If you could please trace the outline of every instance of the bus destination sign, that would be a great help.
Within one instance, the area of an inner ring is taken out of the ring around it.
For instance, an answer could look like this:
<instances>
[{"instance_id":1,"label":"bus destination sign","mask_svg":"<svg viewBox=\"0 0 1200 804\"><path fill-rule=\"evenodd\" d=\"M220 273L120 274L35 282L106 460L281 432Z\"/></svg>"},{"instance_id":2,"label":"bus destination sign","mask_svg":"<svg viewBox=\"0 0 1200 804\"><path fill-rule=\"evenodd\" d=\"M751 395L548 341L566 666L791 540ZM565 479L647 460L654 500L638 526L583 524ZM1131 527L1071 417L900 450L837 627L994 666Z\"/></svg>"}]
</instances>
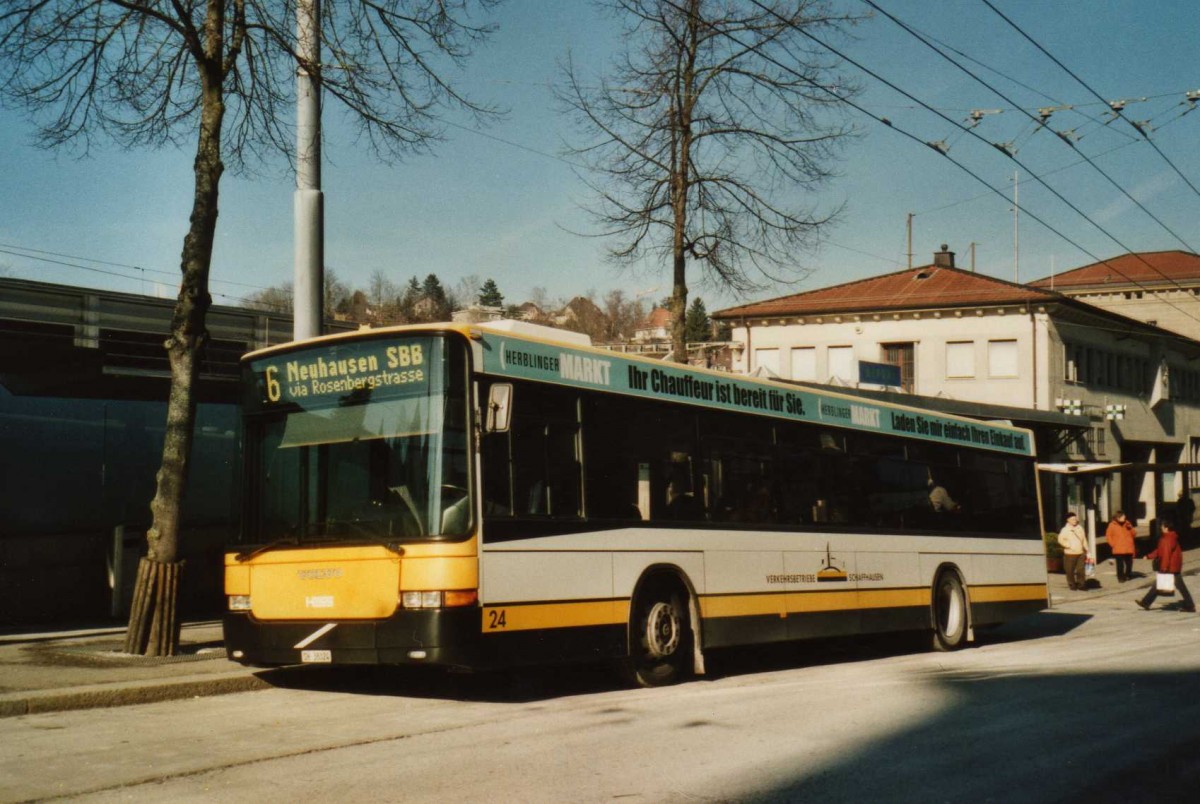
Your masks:
<instances>
[{"instance_id":1,"label":"bus destination sign","mask_svg":"<svg viewBox=\"0 0 1200 804\"><path fill-rule=\"evenodd\" d=\"M947 416L931 411L904 410L877 405L866 399L853 400L796 389L763 385L736 378L691 371L668 364L656 365L630 360L615 353L600 355L564 346L512 339L486 332L483 337L484 373L582 387L591 387L616 393L790 419L833 424L842 427L911 436L942 442L968 444L1011 454L1032 455L1032 445L1026 432Z\"/></svg>"},{"instance_id":2,"label":"bus destination sign","mask_svg":"<svg viewBox=\"0 0 1200 804\"><path fill-rule=\"evenodd\" d=\"M309 403L379 389L426 384L428 377L426 362L428 358L429 338L401 343L385 340L338 344L317 349L288 353L252 361L250 368L260 391L259 403L265 406L287 403Z\"/></svg>"}]
</instances>

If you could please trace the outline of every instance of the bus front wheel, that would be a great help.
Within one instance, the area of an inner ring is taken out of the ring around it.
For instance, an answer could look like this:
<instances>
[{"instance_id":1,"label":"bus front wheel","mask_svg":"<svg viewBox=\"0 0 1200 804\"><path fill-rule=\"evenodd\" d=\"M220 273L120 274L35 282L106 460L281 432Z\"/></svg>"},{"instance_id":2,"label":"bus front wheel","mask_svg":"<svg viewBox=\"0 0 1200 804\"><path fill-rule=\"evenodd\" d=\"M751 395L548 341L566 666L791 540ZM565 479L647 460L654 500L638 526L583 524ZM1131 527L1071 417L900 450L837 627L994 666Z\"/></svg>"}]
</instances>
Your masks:
<instances>
[{"instance_id":1,"label":"bus front wheel","mask_svg":"<svg viewBox=\"0 0 1200 804\"><path fill-rule=\"evenodd\" d=\"M630 653L624 664L623 673L630 682L642 687L653 687L674 684L686 677L692 656L691 633L686 595L673 584L658 583L638 593L631 610L630 633Z\"/></svg>"},{"instance_id":2,"label":"bus front wheel","mask_svg":"<svg viewBox=\"0 0 1200 804\"><path fill-rule=\"evenodd\" d=\"M965 592L957 574L951 571L946 571L939 576L933 591L933 649L940 651L951 651L962 647L966 641L968 630L967 606Z\"/></svg>"}]
</instances>

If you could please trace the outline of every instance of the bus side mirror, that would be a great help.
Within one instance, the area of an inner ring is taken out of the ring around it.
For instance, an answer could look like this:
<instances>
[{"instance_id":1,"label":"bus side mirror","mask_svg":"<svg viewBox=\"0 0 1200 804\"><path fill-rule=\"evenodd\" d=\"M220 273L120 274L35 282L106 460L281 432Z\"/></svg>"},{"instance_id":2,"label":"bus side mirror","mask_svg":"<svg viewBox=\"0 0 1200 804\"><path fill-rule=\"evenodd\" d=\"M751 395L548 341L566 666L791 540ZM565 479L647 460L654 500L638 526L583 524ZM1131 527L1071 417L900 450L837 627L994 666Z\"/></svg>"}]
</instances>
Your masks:
<instances>
[{"instance_id":1,"label":"bus side mirror","mask_svg":"<svg viewBox=\"0 0 1200 804\"><path fill-rule=\"evenodd\" d=\"M507 432L510 425L512 390L512 385L508 383L497 383L490 386L489 398L487 410L486 432Z\"/></svg>"}]
</instances>

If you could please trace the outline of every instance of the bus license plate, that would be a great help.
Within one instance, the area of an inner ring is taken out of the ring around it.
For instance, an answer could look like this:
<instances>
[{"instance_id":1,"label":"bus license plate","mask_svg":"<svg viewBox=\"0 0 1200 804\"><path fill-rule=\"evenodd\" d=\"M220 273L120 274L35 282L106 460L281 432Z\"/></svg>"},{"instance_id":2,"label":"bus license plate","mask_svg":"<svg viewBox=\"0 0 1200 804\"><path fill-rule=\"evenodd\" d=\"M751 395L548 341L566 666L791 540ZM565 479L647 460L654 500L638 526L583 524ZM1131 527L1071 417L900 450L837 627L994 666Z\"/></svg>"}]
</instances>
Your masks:
<instances>
[{"instance_id":1,"label":"bus license plate","mask_svg":"<svg viewBox=\"0 0 1200 804\"><path fill-rule=\"evenodd\" d=\"M301 655L301 659L302 663L331 663L332 659L330 650L302 650Z\"/></svg>"}]
</instances>

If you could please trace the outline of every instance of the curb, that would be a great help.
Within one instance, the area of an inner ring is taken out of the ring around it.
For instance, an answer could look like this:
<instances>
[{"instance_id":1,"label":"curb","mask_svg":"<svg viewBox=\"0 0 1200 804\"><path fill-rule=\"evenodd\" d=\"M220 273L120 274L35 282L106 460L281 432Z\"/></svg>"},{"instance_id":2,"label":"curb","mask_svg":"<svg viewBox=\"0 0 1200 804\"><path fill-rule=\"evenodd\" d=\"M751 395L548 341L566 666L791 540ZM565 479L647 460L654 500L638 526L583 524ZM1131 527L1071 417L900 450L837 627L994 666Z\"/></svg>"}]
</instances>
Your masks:
<instances>
[{"instance_id":1,"label":"curb","mask_svg":"<svg viewBox=\"0 0 1200 804\"><path fill-rule=\"evenodd\" d=\"M193 676L150 684L131 684L127 682L80 687L57 691L38 691L0 695L0 718L63 711L122 706L268 689L273 686L254 674L236 673L220 676Z\"/></svg>"}]
</instances>

